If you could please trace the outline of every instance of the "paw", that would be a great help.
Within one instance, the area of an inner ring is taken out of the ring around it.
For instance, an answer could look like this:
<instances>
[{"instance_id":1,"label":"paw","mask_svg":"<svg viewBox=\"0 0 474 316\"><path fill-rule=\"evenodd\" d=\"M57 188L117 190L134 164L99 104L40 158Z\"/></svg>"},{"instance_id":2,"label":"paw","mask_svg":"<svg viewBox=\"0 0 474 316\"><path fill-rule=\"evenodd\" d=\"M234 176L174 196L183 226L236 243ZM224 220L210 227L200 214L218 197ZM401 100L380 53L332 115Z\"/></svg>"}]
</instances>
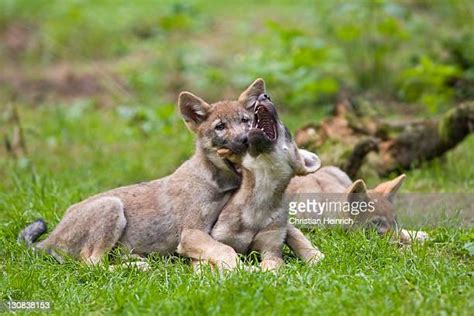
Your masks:
<instances>
[{"instance_id":1,"label":"paw","mask_svg":"<svg viewBox=\"0 0 474 316\"><path fill-rule=\"evenodd\" d=\"M251 273L258 272L260 271L259 267L255 266L253 266L241 265L240 268L244 271Z\"/></svg>"},{"instance_id":2,"label":"paw","mask_svg":"<svg viewBox=\"0 0 474 316\"><path fill-rule=\"evenodd\" d=\"M129 265L133 267L141 271L149 271L151 268L149 264L147 262L143 261L139 261L137 262L133 262Z\"/></svg>"},{"instance_id":3,"label":"paw","mask_svg":"<svg viewBox=\"0 0 474 316\"><path fill-rule=\"evenodd\" d=\"M224 250L221 250L219 254L215 256L214 263L220 271L228 271L233 270L237 267L238 261L238 256L234 249L230 247L229 247Z\"/></svg>"},{"instance_id":4,"label":"paw","mask_svg":"<svg viewBox=\"0 0 474 316\"><path fill-rule=\"evenodd\" d=\"M423 231L415 231L414 234L414 240L416 240L418 242L422 243L428 240L429 240L429 234Z\"/></svg>"},{"instance_id":5,"label":"paw","mask_svg":"<svg viewBox=\"0 0 474 316\"><path fill-rule=\"evenodd\" d=\"M429 234L423 231L411 231L403 229L399 232L399 236L400 242L406 245L409 245L414 241L421 243L422 243L429 239Z\"/></svg>"},{"instance_id":6,"label":"paw","mask_svg":"<svg viewBox=\"0 0 474 316\"><path fill-rule=\"evenodd\" d=\"M118 268L136 268L137 270L144 271L149 271L151 268L149 264L147 262L143 261L138 261L136 262L130 262L124 263L120 265L115 265L109 266L108 270L112 272L118 270L120 269Z\"/></svg>"},{"instance_id":7,"label":"paw","mask_svg":"<svg viewBox=\"0 0 474 316\"><path fill-rule=\"evenodd\" d=\"M279 259L264 259L260 264L262 271L266 271L275 272L284 264L283 260L278 258Z\"/></svg>"},{"instance_id":8,"label":"paw","mask_svg":"<svg viewBox=\"0 0 474 316\"><path fill-rule=\"evenodd\" d=\"M214 266L208 262L203 260L198 260L192 259L192 262L191 262L193 269L194 273L199 274L201 274L210 269L211 272L214 272L215 270Z\"/></svg>"},{"instance_id":9,"label":"paw","mask_svg":"<svg viewBox=\"0 0 474 316\"><path fill-rule=\"evenodd\" d=\"M310 265L315 265L317 264L325 258L325 256L323 253L316 249L313 250L304 256L304 261Z\"/></svg>"}]
</instances>

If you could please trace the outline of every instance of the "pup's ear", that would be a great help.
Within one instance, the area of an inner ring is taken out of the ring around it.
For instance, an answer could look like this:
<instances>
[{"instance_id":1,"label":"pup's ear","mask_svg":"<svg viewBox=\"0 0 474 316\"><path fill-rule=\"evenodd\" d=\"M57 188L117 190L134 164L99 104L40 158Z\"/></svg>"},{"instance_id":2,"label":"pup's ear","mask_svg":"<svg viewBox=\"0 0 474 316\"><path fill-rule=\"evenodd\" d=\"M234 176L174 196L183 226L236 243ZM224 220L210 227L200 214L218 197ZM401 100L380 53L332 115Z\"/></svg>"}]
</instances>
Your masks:
<instances>
[{"instance_id":1,"label":"pup's ear","mask_svg":"<svg viewBox=\"0 0 474 316\"><path fill-rule=\"evenodd\" d=\"M391 201L393 201L394 197L400 188L406 176L407 175L403 174L394 179L380 184L373 189L374 192L381 193Z\"/></svg>"},{"instance_id":2,"label":"pup's ear","mask_svg":"<svg viewBox=\"0 0 474 316\"><path fill-rule=\"evenodd\" d=\"M264 79L258 78L240 95L238 99L239 103L247 109L251 109L260 94L266 94L266 91Z\"/></svg>"},{"instance_id":3,"label":"pup's ear","mask_svg":"<svg viewBox=\"0 0 474 316\"><path fill-rule=\"evenodd\" d=\"M347 199L350 203L358 201L358 202L363 201L369 201L369 195L368 197L367 187L364 181L360 179L354 182L350 187L346 189L346 192L348 196Z\"/></svg>"},{"instance_id":4,"label":"pup's ear","mask_svg":"<svg viewBox=\"0 0 474 316\"><path fill-rule=\"evenodd\" d=\"M309 151L302 149L297 149L297 159L298 161L295 170L296 175L301 176L303 176L312 173L316 171L320 168L321 164L319 157L315 154Z\"/></svg>"},{"instance_id":5,"label":"pup's ear","mask_svg":"<svg viewBox=\"0 0 474 316\"><path fill-rule=\"evenodd\" d=\"M210 105L200 98L189 92L185 91L180 93L178 101L178 105L182 116L188 127L191 131L196 132L197 128L207 117L211 109Z\"/></svg>"}]
</instances>

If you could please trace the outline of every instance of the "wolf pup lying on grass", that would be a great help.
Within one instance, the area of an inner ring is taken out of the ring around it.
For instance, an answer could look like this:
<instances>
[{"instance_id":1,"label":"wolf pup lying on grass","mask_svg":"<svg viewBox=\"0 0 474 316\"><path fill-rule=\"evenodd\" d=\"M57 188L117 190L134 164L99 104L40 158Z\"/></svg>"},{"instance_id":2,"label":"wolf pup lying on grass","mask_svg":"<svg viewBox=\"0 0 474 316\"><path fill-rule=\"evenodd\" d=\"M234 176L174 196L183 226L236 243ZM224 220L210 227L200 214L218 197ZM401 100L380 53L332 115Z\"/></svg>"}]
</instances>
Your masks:
<instances>
[{"instance_id":1,"label":"wolf pup lying on grass","mask_svg":"<svg viewBox=\"0 0 474 316\"><path fill-rule=\"evenodd\" d=\"M217 265L231 265L235 258L235 252L231 247L215 241L209 234L220 212L232 194L239 187L241 178L230 160L222 159L216 151L225 147L238 155L244 153L247 148L247 133L251 124L251 113L246 107L252 107L263 85L263 80L256 80L249 88L242 93L237 101L222 101L211 104L188 92L182 92L179 97L179 109L189 129L197 135L195 154L171 175L161 179L115 189L94 196L71 206L66 212L62 220L46 239L34 245L35 248L45 250L61 261L61 252L93 264L97 263L113 248L120 245L134 254L143 255L155 252L165 254L172 253L179 249L186 253L186 247L179 243L185 238L187 246L199 250L202 258L210 261ZM38 237L46 231L46 225L42 220L38 220L24 229L18 238L25 241L27 245L32 245Z\"/></svg>"},{"instance_id":2,"label":"wolf pup lying on grass","mask_svg":"<svg viewBox=\"0 0 474 316\"><path fill-rule=\"evenodd\" d=\"M381 183L372 190L368 190L363 180L359 180L352 182L348 176L343 171L336 167L330 166L322 168L315 173L302 177L294 177L288 187L286 193L297 200L301 197L314 198L324 200L324 193L330 198L338 198L345 200L353 205L359 205L358 202L363 202L367 205L372 202L373 208L369 211L354 212L357 215L352 215L348 212L324 212L320 213L310 212L296 212L296 216L300 218L338 218L342 219L347 218L352 220L355 226L363 226L375 229L380 235L391 234L395 239L403 244L409 244L414 240L419 241L423 241L428 238L428 234L422 231L410 231L402 229L398 229L393 202L394 197L405 179L405 175L401 175L393 180ZM310 195L312 194L323 194L318 196ZM340 195L336 197L332 194Z\"/></svg>"},{"instance_id":3,"label":"wolf pup lying on grass","mask_svg":"<svg viewBox=\"0 0 474 316\"><path fill-rule=\"evenodd\" d=\"M255 103L253 123L248 135L248 151L242 158L241 164L242 182L240 188L232 197L221 213L211 233L213 238L232 247L239 253L245 254L252 250L259 252L262 258L261 267L265 270L275 270L283 263L281 249L287 236L288 214L287 209L282 206L284 192L291 179L295 175L305 175L316 171L320 166L320 160L316 155L305 150L298 149L289 132L279 119L276 109L266 94L261 94ZM301 251L313 252L302 257L316 261L320 260L324 256L317 249L310 247ZM224 156L228 153L232 156L231 151L222 151Z\"/></svg>"}]
</instances>

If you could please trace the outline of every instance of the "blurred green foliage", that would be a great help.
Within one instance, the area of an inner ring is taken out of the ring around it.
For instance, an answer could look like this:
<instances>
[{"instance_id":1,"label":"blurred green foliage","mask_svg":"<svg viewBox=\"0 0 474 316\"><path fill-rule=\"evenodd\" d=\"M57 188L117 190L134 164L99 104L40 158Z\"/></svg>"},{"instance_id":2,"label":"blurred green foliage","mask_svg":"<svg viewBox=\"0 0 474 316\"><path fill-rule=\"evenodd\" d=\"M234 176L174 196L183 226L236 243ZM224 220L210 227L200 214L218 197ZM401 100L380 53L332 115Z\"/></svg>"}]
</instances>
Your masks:
<instances>
[{"instance_id":1,"label":"blurred green foliage","mask_svg":"<svg viewBox=\"0 0 474 316\"><path fill-rule=\"evenodd\" d=\"M303 1L296 3L283 0L261 2L217 3L209 0L193 1L167 0L155 1L141 0L137 1L111 0L85 1L5 0L0 2L0 34L5 34L15 25L26 27L31 34L26 48L15 52L15 59L23 64L45 66L60 63L80 64L97 63L106 64L125 84L130 93L125 95L123 102L129 103L130 99L146 104L175 102L176 94L183 89L195 90L212 99L219 98L232 87L243 87L256 77L264 77L280 101L292 109L334 102L341 90L355 94L371 93L399 102L423 104L431 113L444 109L454 102L474 98L474 33L474 2L467 0L432 1L416 0ZM0 46L0 63L9 63L9 43Z\"/></svg>"},{"instance_id":2,"label":"blurred green foliage","mask_svg":"<svg viewBox=\"0 0 474 316\"><path fill-rule=\"evenodd\" d=\"M471 98L474 84L472 80L473 65L474 17L474 4L469 1L351 1L334 1L317 3L314 16L315 22L314 30L292 28L274 23L269 24L272 31L277 33L280 43L274 47L259 52L257 62L251 63L250 68L256 69L255 74L262 71L258 65L262 65L265 76L273 79L288 90L285 94L287 103L297 107L303 104L324 100L329 96L335 96L342 86L358 93L369 91L382 95L391 97L399 101L423 104L433 113L453 103L454 87L448 83L457 78L464 78L471 91L469 95L460 96L460 99Z\"/></svg>"},{"instance_id":3,"label":"blurred green foliage","mask_svg":"<svg viewBox=\"0 0 474 316\"><path fill-rule=\"evenodd\" d=\"M250 314L258 310L263 313L311 314L317 311L328 314L353 312L363 314L385 311L394 315L416 310L426 313L467 314L472 308L472 230L450 225L429 230L432 242L401 250L384 239L329 230L309 232L307 236L326 253L326 259L317 267L300 264L295 258L284 256L288 264L281 275L242 272L226 278L193 274L187 263L176 258L152 260L153 268L148 274L129 271L108 271L71 262L59 266L48 259L27 253L15 242L18 231L36 216L45 217L52 228L70 204L107 189L168 175L192 154L194 139L176 112L176 98L180 90L191 90L210 102L226 98L235 98L256 76L265 78L273 99L291 111L281 111L282 119L290 130L321 120L340 92L350 92L359 106L374 108L392 104L416 103L412 108L437 112L465 99L474 99L474 2L469 0L263 0L259 1L167 0L0 0L0 138L13 135L14 125L10 104L18 109L28 150L26 155L16 159L0 145L0 247L2 277L0 281L1 300L52 300L54 311L142 314L151 311L155 313ZM474 138L470 137L445 157L410 171L403 187L405 191L471 192L474 185L474 169L472 165ZM369 187L375 186L381 179L367 178Z\"/></svg>"},{"instance_id":4,"label":"blurred green foliage","mask_svg":"<svg viewBox=\"0 0 474 316\"><path fill-rule=\"evenodd\" d=\"M450 103L453 96L453 89L446 86L448 80L460 74L459 68L454 65L448 65L438 64L426 56L422 56L416 65L403 71L400 75L399 82L399 89L400 97L405 100L415 102L420 102L428 107L432 112L436 112L440 106Z\"/></svg>"},{"instance_id":5,"label":"blurred green foliage","mask_svg":"<svg viewBox=\"0 0 474 316\"><path fill-rule=\"evenodd\" d=\"M133 51L137 43L152 38L163 40L170 32L186 30L196 26L191 22L194 12L192 6L185 3L160 2L143 0L135 1L115 1L109 0L87 1L76 0L56 1L40 0L36 1L26 0L5 0L0 3L0 27L7 27L12 24L23 23L30 27L33 31L37 31L37 43L29 53L31 57L39 59L43 62L50 62L59 60L98 59L124 55Z\"/></svg>"}]
</instances>

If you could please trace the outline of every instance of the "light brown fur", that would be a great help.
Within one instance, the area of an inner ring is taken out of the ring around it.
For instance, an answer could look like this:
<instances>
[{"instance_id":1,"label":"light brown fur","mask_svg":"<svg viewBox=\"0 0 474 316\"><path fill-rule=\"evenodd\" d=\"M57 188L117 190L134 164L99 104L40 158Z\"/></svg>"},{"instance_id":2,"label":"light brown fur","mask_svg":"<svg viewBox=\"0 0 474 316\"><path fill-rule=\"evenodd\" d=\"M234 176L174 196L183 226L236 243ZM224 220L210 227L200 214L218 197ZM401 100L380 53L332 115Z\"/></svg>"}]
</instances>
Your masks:
<instances>
[{"instance_id":1,"label":"light brown fur","mask_svg":"<svg viewBox=\"0 0 474 316\"><path fill-rule=\"evenodd\" d=\"M229 148L236 152L243 152L246 147L244 137L249 127L250 118L246 107L251 100L247 99L252 86L240 96L239 101L225 101L209 104L188 92L181 93L179 99L180 110L187 125L197 136L195 154L171 175L158 180L117 188L91 197L70 207L59 224L45 240L34 246L39 249L44 249L52 253L63 252L93 264L98 263L107 252L119 245L134 254L144 255L154 252L165 254L176 252L191 257L202 257L219 266L234 266L237 256L231 247L214 241L209 234L220 212L232 194L240 186L240 177L233 168L217 155L217 149L224 147ZM220 124L224 124L225 128L216 128ZM23 236L29 235L25 228Z\"/></svg>"},{"instance_id":2,"label":"light brown fur","mask_svg":"<svg viewBox=\"0 0 474 316\"><path fill-rule=\"evenodd\" d=\"M265 270L274 270L283 264L281 250L282 246L287 238L288 230L291 241L289 245L295 247L297 255L308 261L317 262L324 256L302 235L300 231L292 226L288 229L288 212L282 205L283 193L294 174L303 175L316 171L320 165L319 157L307 151L298 149L291 136L276 116L278 137L269 149L262 149L258 142L263 137L263 133L256 128L249 133L249 150L244 156L241 164L242 170L242 182L240 188L232 197L220 215L211 233L214 239L230 246L239 253L245 254L252 250L259 252L262 258L261 267ZM259 95L257 104L266 104L273 107L266 95L263 85ZM252 132L256 132L256 139L254 143L252 136Z\"/></svg>"},{"instance_id":3,"label":"light brown fur","mask_svg":"<svg viewBox=\"0 0 474 316\"><path fill-rule=\"evenodd\" d=\"M393 198L401 186L406 175L402 175L392 180L381 183L372 190L368 190L363 180L352 181L343 171L336 167L329 166L322 168L315 173L302 177L297 177L293 178L288 187L286 193L294 199L296 199L300 196L308 193L327 194L338 194L333 198L339 198L351 201L359 200L372 201L375 207L373 212L361 212L353 217L348 213L330 214L326 213L319 215L312 213L298 213L297 216L302 217L322 217L326 216L330 217L334 216L351 218L356 226L362 225L375 228L380 235L391 233L399 241L405 244L409 244L414 240L423 241L429 237L425 232L419 231L408 231L397 227L396 219L393 202Z\"/></svg>"}]
</instances>

